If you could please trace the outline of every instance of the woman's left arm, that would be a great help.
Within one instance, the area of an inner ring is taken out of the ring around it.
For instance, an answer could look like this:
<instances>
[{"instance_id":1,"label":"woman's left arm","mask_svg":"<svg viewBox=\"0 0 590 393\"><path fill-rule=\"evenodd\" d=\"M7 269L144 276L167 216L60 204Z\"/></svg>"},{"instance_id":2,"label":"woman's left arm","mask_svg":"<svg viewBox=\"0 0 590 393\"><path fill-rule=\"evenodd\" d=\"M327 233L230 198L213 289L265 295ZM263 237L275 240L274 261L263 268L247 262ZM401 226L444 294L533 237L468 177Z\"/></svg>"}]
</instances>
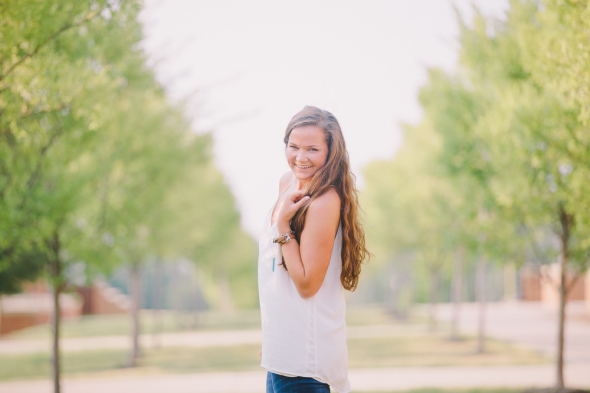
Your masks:
<instances>
[{"instance_id":1,"label":"woman's left arm","mask_svg":"<svg viewBox=\"0 0 590 393\"><path fill-rule=\"evenodd\" d=\"M289 273L300 295L305 298L313 296L318 292L322 284L329 265L339 221L341 201L338 194L333 188L311 202L307 210L304 228L300 236L301 245L294 239L282 246L282 254ZM285 201L278 216L277 223L279 233L284 234L291 230L289 222L305 200L301 199L303 191L298 191L289 195Z\"/></svg>"}]
</instances>

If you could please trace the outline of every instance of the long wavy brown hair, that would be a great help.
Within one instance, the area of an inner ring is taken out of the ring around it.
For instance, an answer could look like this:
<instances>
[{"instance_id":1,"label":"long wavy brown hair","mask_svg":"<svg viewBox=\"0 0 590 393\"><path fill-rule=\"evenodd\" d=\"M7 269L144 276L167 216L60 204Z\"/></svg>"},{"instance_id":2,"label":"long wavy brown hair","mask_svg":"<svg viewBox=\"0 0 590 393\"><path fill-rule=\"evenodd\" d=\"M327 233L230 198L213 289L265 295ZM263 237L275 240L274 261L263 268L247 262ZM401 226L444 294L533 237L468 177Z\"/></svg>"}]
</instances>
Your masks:
<instances>
[{"instance_id":1,"label":"long wavy brown hair","mask_svg":"<svg viewBox=\"0 0 590 393\"><path fill-rule=\"evenodd\" d=\"M353 291L357 288L362 262L371 256L365 246L365 237L364 230L359 217L360 212L354 174L350 170L349 157L342 132L339 123L332 113L312 106L306 106L292 118L286 129L284 140L286 147L292 130L298 127L313 125L324 130L328 147L328 156L326 162L313 177L305 194L311 197L309 201L305 202L291 220L291 228L295 233L296 239L300 242L300 235L305 225L306 215L310 203L333 187L337 192L341 201L340 222L342 226L342 247L341 254L342 266L341 281L343 286L346 290Z\"/></svg>"}]
</instances>

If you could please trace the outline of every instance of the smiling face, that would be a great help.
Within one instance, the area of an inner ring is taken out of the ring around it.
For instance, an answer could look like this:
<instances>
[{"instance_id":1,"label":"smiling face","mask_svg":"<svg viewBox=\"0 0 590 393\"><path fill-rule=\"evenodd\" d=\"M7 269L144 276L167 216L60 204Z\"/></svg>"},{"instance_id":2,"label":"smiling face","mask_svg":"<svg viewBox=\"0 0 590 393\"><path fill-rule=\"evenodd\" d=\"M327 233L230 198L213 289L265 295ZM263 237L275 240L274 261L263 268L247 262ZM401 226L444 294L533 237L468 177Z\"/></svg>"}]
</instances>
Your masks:
<instances>
[{"instance_id":1,"label":"smiling face","mask_svg":"<svg viewBox=\"0 0 590 393\"><path fill-rule=\"evenodd\" d=\"M289 135L286 151L286 155L288 163L296 178L304 184L309 182L317 172L326 162L329 150L326 141L325 133L320 127L313 125L308 125L294 128Z\"/></svg>"}]
</instances>

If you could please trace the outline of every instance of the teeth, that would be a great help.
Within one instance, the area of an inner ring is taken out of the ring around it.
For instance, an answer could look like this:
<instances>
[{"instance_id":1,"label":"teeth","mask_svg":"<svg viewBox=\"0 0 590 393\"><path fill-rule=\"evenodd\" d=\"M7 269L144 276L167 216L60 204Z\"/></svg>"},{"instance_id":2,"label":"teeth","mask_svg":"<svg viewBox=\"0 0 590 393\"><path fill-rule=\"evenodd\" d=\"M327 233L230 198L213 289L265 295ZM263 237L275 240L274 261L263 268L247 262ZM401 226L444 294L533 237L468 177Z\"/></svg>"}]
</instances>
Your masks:
<instances>
[{"instance_id":1,"label":"teeth","mask_svg":"<svg viewBox=\"0 0 590 393\"><path fill-rule=\"evenodd\" d=\"M298 168L305 169L312 167L310 166L302 166L295 164Z\"/></svg>"}]
</instances>

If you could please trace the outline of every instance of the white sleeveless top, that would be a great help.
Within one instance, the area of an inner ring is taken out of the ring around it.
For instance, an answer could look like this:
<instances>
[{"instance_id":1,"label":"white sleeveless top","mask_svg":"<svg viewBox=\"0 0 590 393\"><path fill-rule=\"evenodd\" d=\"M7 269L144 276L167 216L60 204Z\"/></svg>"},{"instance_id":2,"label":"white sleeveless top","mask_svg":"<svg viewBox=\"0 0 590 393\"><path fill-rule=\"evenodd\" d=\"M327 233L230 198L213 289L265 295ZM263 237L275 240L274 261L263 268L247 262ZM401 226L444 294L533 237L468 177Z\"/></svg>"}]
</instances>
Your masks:
<instances>
[{"instance_id":1,"label":"white sleeveless top","mask_svg":"<svg viewBox=\"0 0 590 393\"><path fill-rule=\"evenodd\" d=\"M297 376L309 377L328 384L339 393L350 393L350 385L348 379L348 361L345 318L346 308L343 287L340 280L342 231L339 225L328 269L319 291L312 297L305 299L299 294L289 274L282 265L282 256L280 246L271 242L273 238L279 235L276 223L270 226L271 216L276 203L267 215L259 243L258 278L260 306L262 321L262 357L261 366L270 372L291 377Z\"/></svg>"}]
</instances>

